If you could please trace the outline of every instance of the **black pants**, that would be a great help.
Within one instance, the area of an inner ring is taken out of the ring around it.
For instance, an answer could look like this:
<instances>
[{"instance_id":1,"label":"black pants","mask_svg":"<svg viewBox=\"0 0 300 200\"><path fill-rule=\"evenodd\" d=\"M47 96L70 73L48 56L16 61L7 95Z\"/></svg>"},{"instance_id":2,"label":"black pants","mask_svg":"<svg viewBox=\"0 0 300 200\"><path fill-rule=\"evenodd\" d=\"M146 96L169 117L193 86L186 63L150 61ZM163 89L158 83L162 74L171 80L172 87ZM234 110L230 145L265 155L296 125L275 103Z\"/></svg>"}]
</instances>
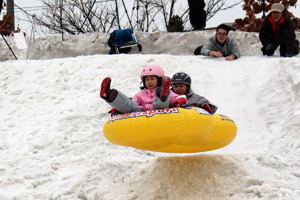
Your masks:
<instances>
[{"instance_id":1,"label":"black pants","mask_svg":"<svg viewBox=\"0 0 300 200\"><path fill-rule=\"evenodd\" d=\"M204 9L205 8L205 4L204 0L188 0L188 2L190 10L189 14L190 20L190 22L194 29L201 29L205 28L206 24L206 17L207 15Z\"/></svg>"},{"instance_id":2,"label":"black pants","mask_svg":"<svg viewBox=\"0 0 300 200\"><path fill-rule=\"evenodd\" d=\"M280 50L280 56L286 57L287 55L288 57L297 55L299 52L299 41L297 40L295 40L293 47L290 49L294 49L292 51L288 51L287 45L284 42L283 44L273 43L273 48L271 49L267 49L267 47L265 46L262 47L261 50L264 56L265 55L272 56L278 47L279 45L280 47L279 52Z\"/></svg>"},{"instance_id":3,"label":"black pants","mask_svg":"<svg viewBox=\"0 0 300 200\"><path fill-rule=\"evenodd\" d=\"M3 0L0 0L0 15L1 13L3 4Z\"/></svg>"}]
</instances>

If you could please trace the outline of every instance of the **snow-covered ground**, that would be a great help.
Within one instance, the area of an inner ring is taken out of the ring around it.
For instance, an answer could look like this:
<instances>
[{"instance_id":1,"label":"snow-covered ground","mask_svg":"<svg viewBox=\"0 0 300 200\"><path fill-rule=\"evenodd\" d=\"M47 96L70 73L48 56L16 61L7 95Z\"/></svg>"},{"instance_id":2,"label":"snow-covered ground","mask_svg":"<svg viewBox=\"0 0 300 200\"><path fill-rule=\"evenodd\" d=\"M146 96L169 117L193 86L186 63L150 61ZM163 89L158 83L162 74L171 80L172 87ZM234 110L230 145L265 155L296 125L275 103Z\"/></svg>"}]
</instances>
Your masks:
<instances>
[{"instance_id":1,"label":"snow-covered ground","mask_svg":"<svg viewBox=\"0 0 300 200\"><path fill-rule=\"evenodd\" d=\"M162 200L244 200L255 199L298 200L300 195L300 57L288 58L260 56L257 34L237 33L231 34L239 41L244 57L232 62L200 56L191 56L194 48L205 41L195 42L193 38L198 35L208 38L209 32L169 33L138 34L146 54L142 55L89 55L98 51L103 54L108 48L104 46L107 35L98 35L99 40L93 40L93 35L73 36L63 43L59 41L59 36L47 36L47 39L38 38L32 48L31 58L43 60L11 60L0 63L0 193L0 200ZM161 65L169 76L178 71L185 71L191 75L193 89L219 107L218 113L230 116L238 126L238 136L231 144L224 148L210 152L191 154L171 154L150 152L111 144L103 136L102 127L106 120L109 107L99 96L100 81L107 76L112 77L112 87L119 89L129 96L138 92L140 80L139 75L141 68L148 64ZM18 57L24 58L26 52L16 51ZM1 51L1 59L6 56ZM2 40L1 47L5 48Z\"/></svg>"},{"instance_id":2,"label":"snow-covered ground","mask_svg":"<svg viewBox=\"0 0 300 200\"><path fill-rule=\"evenodd\" d=\"M24 59L28 58L33 59L44 59L57 58L72 57L86 55L106 54L109 49L107 42L109 35L108 33L89 33L91 34L75 35L64 35L64 40L62 41L62 35L47 35L35 37L28 34L26 38L29 48L29 52L26 50L20 50L16 48L12 37L6 39L19 59ZM138 42L142 44L144 54L160 54L183 55L192 55L196 47L204 44L215 31L214 29L210 31L199 31L180 33L157 32L147 33L137 32L136 35ZM259 55L261 46L257 33L249 33L237 31L230 33L237 41L241 49L241 53L245 56ZM4 41L0 39L0 45L1 49L0 54L0 60L15 59ZM298 38L300 38L300 33L297 34Z\"/></svg>"}]
</instances>

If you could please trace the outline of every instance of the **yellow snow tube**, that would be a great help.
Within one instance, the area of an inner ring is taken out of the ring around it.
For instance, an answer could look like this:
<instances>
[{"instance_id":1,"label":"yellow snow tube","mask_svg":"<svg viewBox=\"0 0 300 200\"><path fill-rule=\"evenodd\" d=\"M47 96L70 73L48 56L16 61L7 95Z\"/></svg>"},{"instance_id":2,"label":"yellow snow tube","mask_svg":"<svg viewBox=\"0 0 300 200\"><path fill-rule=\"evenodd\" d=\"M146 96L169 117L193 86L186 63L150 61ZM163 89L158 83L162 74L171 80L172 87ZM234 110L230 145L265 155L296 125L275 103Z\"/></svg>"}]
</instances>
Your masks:
<instances>
[{"instance_id":1,"label":"yellow snow tube","mask_svg":"<svg viewBox=\"0 0 300 200\"><path fill-rule=\"evenodd\" d=\"M137 112L112 116L105 124L103 129L104 135L109 141L115 144L133 147L139 149L159 152L180 153L187 153L208 151L220 148L225 146L232 142L237 133L237 127L233 121L227 116L217 114L211 115L206 111L200 108L191 107L189 108L172 108L157 110L152 110L144 112Z\"/></svg>"}]
</instances>

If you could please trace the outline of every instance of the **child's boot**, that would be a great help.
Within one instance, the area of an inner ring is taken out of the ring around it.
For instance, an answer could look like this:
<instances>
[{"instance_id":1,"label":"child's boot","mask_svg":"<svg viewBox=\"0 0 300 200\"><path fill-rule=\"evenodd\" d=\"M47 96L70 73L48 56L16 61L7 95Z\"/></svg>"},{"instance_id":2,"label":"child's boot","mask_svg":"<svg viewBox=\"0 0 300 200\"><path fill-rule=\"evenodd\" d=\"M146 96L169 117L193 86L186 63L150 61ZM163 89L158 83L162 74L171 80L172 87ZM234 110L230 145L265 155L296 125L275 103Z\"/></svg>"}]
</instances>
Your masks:
<instances>
[{"instance_id":1,"label":"child's boot","mask_svg":"<svg viewBox=\"0 0 300 200\"><path fill-rule=\"evenodd\" d=\"M171 83L171 79L169 77L165 76L164 76L162 80L162 84L161 89L160 98L162 101L166 101L169 94L169 91Z\"/></svg>"},{"instance_id":2,"label":"child's boot","mask_svg":"<svg viewBox=\"0 0 300 200\"><path fill-rule=\"evenodd\" d=\"M105 78L104 78L101 84L100 93L100 97L107 101L108 102L113 102L116 97L117 97L118 93L118 91L114 89L110 89L111 78L107 77Z\"/></svg>"},{"instance_id":3,"label":"child's boot","mask_svg":"<svg viewBox=\"0 0 300 200\"><path fill-rule=\"evenodd\" d=\"M111 79L110 77L107 77L103 79L101 84L100 93L100 97L104 99L107 99L109 95L109 94Z\"/></svg>"}]
</instances>

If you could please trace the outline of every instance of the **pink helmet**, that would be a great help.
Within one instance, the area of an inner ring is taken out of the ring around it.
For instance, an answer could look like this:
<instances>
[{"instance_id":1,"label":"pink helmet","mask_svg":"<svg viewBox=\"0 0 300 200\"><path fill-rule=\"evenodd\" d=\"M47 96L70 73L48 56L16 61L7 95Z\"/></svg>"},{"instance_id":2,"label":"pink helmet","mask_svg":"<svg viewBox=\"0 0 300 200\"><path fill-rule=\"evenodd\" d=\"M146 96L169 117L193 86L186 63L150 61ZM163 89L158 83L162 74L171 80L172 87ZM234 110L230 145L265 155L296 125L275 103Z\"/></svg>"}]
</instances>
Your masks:
<instances>
[{"instance_id":1,"label":"pink helmet","mask_svg":"<svg viewBox=\"0 0 300 200\"><path fill-rule=\"evenodd\" d=\"M154 65L148 65L150 66L145 66L142 71L140 75L142 77L146 76L153 75L160 77L163 77L164 76L164 72L162 68L160 66Z\"/></svg>"}]
</instances>

